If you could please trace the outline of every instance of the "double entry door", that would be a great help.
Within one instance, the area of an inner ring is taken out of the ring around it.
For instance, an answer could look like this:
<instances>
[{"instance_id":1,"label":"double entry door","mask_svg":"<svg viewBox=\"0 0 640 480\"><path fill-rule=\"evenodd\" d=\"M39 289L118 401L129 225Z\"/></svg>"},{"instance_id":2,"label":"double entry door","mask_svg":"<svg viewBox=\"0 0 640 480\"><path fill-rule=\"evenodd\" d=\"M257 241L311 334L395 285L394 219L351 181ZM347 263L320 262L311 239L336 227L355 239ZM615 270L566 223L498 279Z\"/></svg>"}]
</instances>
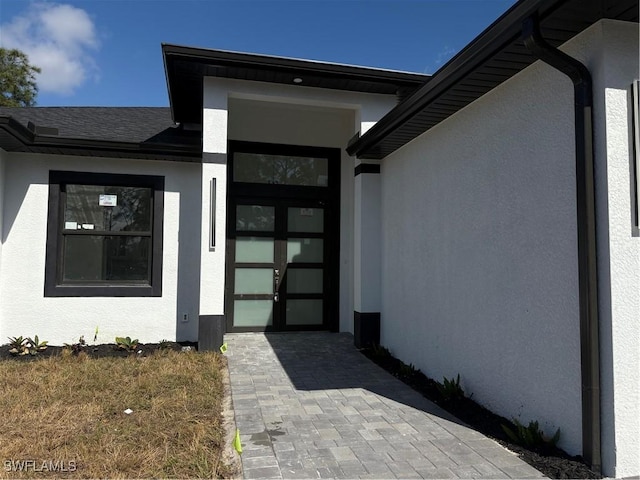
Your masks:
<instances>
[{"instance_id":1,"label":"double entry door","mask_svg":"<svg viewBox=\"0 0 640 480\"><path fill-rule=\"evenodd\" d=\"M236 197L231 200L229 224L230 231L227 255L227 279L226 312L229 331L250 331L321 330L332 329L331 321L337 297L337 278L334 259L337 251L331 226L331 210L325 201L306 199L278 199L254 197Z\"/></svg>"}]
</instances>

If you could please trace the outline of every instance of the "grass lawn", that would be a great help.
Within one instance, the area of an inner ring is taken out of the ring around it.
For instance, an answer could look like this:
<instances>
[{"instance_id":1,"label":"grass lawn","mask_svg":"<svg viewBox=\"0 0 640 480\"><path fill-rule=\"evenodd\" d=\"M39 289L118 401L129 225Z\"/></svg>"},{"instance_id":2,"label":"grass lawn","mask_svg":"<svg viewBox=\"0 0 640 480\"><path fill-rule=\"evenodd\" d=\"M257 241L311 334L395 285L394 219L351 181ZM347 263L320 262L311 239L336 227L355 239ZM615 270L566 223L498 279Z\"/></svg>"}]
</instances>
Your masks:
<instances>
[{"instance_id":1,"label":"grass lawn","mask_svg":"<svg viewBox=\"0 0 640 480\"><path fill-rule=\"evenodd\" d=\"M223 375L226 365L224 357L215 353L184 353L160 350L148 356L121 358L94 358L86 356L54 356L27 361L0 360L0 462L0 478L226 478L234 474L222 459L225 441L222 411L224 396ZM132 409L131 415L124 413L125 409Z\"/></svg>"}]
</instances>

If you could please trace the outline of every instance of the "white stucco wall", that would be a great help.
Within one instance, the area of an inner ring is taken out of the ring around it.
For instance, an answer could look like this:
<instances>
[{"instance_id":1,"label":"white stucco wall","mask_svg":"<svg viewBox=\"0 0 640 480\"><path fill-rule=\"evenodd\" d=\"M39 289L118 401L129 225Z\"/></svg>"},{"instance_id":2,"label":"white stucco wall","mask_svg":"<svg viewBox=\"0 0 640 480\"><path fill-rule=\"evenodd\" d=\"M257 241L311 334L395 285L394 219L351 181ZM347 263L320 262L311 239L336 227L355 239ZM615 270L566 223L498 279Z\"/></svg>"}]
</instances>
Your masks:
<instances>
[{"instance_id":1,"label":"white stucco wall","mask_svg":"<svg viewBox=\"0 0 640 480\"><path fill-rule=\"evenodd\" d=\"M629 94L632 81L639 77L638 25L613 21L604 21L582 38L576 45L578 58L586 59L593 74L594 84L594 110L601 121L595 124L597 215L598 234L599 306L601 343L602 453L604 474L619 477L640 476L640 238L632 234L630 163L633 159L631 150ZM589 55L590 45L599 45L593 55Z\"/></svg>"},{"instance_id":2,"label":"white stucco wall","mask_svg":"<svg viewBox=\"0 0 640 480\"><path fill-rule=\"evenodd\" d=\"M226 228L226 193L227 185L226 154L203 154L202 181L201 217L202 227L200 243L201 255L201 260L199 268L200 283L199 315L224 315L224 309ZM215 178L215 215L212 217L211 186L211 180ZM211 224L215 220L215 245L211 247Z\"/></svg>"},{"instance_id":3,"label":"white stucco wall","mask_svg":"<svg viewBox=\"0 0 640 480\"><path fill-rule=\"evenodd\" d=\"M352 136L361 128L365 128L379 119L397 103L394 96L365 94L313 88L303 86L267 84L256 82L209 78L204 81L203 141L205 162L210 156L217 164L218 174L227 179L222 167L226 161L226 139L233 140L338 148L342 149L341 160L340 261L339 295L340 313L339 325L340 331L353 332L354 290L354 242L353 233L354 211L354 159L346 154L344 148ZM219 267L224 267L224 251L213 251L203 246L203 260L201 300L201 307L206 304L208 310L200 313L221 314L224 303L224 284L218 283ZM205 262L211 263L210 267L205 268ZM207 207L203 204L203 212Z\"/></svg>"},{"instance_id":4,"label":"white stucco wall","mask_svg":"<svg viewBox=\"0 0 640 480\"><path fill-rule=\"evenodd\" d=\"M382 341L393 353L437 380L455 377L459 372L464 390L482 404L507 417L515 417L524 423L537 419L546 433L561 429L560 446L573 454L581 453L581 391L576 223L573 86L567 77L539 61L515 77L385 159L382 168L383 274Z\"/></svg>"},{"instance_id":5,"label":"white stucco wall","mask_svg":"<svg viewBox=\"0 0 640 480\"><path fill-rule=\"evenodd\" d=\"M206 88L206 79L203 94L203 123L202 127L203 157L201 169L202 194L201 203L201 222L203 226L200 241L200 286L199 315L224 315L226 229L226 185L227 181L226 166L228 118L228 96L225 90ZM212 220L211 182L214 178L216 183L215 206L215 224L216 233L215 246L211 246L211 235L210 231Z\"/></svg>"},{"instance_id":6,"label":"white stucco wall","mask_svg":"<svg viewBox=\"0 0 640 480\"><path fill-rule=\"evenodd\" d=\"M381 308L381 267L380 263L381 253L381 204L380 200L381 186L380 174L374 173L362 173L355 177L355 204L354 239L355 247L354 302L354 310L360 313L379 313Z\"/></svg>"},{"instance_id":7,"label":"white stucco wall","mask_svg":"<svg viewBox=\"0 0 640 480\"><path fill-rule=\"evenodd\" d=\"M526 422L537 419L546 433L561 429L560 446L573 454L581 454L581 403L574 149L573 88L568 78L539 61L515 77L385 159L382 166L383 275L382 284L382 341L394 354L438 380L460 374L466 392L496 412ZM594 119L597 196L602 395L602 447L604 474L617 477L640 475L640 379L640 254L638 237L632 237L631 213L628 90L632 80L638 77L638 25L604 20L563 46L563 50L586 64L594 76Z\"/></svg>"},{"instance_id":8,"label":"white stucco wall","mask_svg":"<svg viewBox=\"0 0 640 480\"><path fill-rule=\"evenodd\" d=\"M162 339L192 341L197 340L197 322L199 289L198 285L200 221L200 165L172 162L72 157L29 154L7 154L5 160L4 242L2 250L2 274L0 278L0 338L19 335L28 336L36 335L53 345L74 342L83 334L87 340L93 339L95 328L99 327L99 342L113 342L115 336L130 336L143 342L156 342ZM161 297L144 298L90 297L74 298L70 297L44 298L44 284L49 170L165 175L163 258L163 285ZM188 322L181 321L183 312L188 314Z\"/></svg>"},{"instance_id":9,"label":"white stucco wall","mask_svg":"<svg viewBox=\"0 0 640 480\"><path fill-rule=\"evenodd\" d=\"M0 275L2 270L1 268L2 264L2 246L4 242L3 229L3 222L4 200L4 171L5 157L7 154L4 150L0 148ZM1 310L0 311L0 322L2 321ZM1 302L1 296L0 299Z\"/></svg>"}]
</instances>

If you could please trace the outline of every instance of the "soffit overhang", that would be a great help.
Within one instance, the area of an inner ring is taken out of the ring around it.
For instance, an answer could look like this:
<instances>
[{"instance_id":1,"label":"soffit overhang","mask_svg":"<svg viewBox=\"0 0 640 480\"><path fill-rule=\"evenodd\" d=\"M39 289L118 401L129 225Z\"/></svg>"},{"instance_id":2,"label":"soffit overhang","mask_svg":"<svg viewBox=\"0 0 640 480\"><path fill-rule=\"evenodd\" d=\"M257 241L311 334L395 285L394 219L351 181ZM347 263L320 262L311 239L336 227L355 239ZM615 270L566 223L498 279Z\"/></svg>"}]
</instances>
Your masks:
<instances>
[{"instance_id":1,"label":"soffit overhang","mask_svg":"<svg viewBox=\"0 0 640 480\"><path fill-rule=\"evenodd\" d=\"M363 135L354 137L347 148L348 153L364 159L382 159L482 96L527 67L537 60L525 47L521 37L522 25L524 20L534 15L538 16L543 37L553 46L558 47L601 19L613 19L638 23L638 0L522 0L517 3L432 76L429 82L393 109Z\"/></svg>"},{"instance_id":2,"label":"soffit overhang","mask_svg":"<svg viewBox=\"0 0 640 480\"><path fill-rule=\"evenodd\" d=\"M210 77L242 80L367 93L395 95L401 99L409 96L429 80L429 75L289 58L190 47L163 43L162 47L166 78L173 121L180 123L200 124L202 120L203 96L203 78ZM299 84L294 83L295 78L303 79Z\"/></svg>"}]
</instances>

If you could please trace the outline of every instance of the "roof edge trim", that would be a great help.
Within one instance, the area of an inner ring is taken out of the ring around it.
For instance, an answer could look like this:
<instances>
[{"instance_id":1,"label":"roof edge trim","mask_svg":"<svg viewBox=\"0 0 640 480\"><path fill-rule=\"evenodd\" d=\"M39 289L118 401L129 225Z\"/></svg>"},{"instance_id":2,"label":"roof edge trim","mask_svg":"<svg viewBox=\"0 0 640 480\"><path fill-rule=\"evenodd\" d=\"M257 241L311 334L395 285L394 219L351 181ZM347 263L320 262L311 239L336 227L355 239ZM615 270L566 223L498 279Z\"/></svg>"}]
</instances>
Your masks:
<instances>
[{"instance_id":1,"label":"roof edge trim","mask_svg":"<svg viewBox=\"0 0 640 480\"><path fill-rule=\"evenodd\" d=\"M316 73L336 73L358 75L372 79L417 82L425 82L432 76L428 74L346 64L263 54L248 53L225 50L186 46L166 43L162 43L162 48L166 72L166 55L175 55L205 61L213 61L228 62L234 64L244 64L258 66L305 69Z\"/></svg>"},{"instance_id":2,"label":"roof edge trim","mask_svg":"<svg viewBox=\"0 0 640 480\"><path fill-rule=\"evenodd\" d=\"M137 142L127 142L107 140L84 139L35 134L11 116L0 115L0 128L9 134L25 148L49 148L58 150L62 148L81 149L92 151L139 154L153 154L177 156L192 158L201 156L201 148L172 144ZM15 149L11 149L7 152L16 151Z\"/></svg>"},{"instance_id":3,"label":"roof edge trim","mask_svg":"<svg viewBox=\"0 0 640 480\"><path fill-rule=\"evenodd\" d=\"M484 31L433 75L430 81L387 114L356 141L347 148L348 155L363 156L370 156L372 150L382 139L416 115L435 99L509 43L520 37L522 21L537 12L540 18L544 17L567 0L522 0L514 5L488 27Z\"/></svg>"}]
</instances>

